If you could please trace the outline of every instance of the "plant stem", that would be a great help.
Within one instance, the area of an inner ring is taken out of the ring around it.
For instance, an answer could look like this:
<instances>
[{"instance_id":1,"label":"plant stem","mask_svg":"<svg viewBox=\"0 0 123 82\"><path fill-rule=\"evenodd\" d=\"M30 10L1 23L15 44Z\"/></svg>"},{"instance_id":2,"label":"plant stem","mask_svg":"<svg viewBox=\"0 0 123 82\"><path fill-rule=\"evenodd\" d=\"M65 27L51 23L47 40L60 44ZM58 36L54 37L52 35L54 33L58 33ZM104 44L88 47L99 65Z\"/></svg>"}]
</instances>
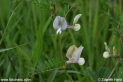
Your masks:
<instances>
[{"instance_id":1,"label":"plant stem","mask_svg":"<svg viewBox=\"0 0 123 82\"><path fill-rule=\"evenodd\" d=\"M63 61L62 50L62 46L61 39L61 35L59 35L59 40L60 52L61 58Z\"/></svg>"},{"instance_id":2,"label":"plant stem","mask_svg":"<svg viewBox=\"0 0 123 82\"><path fill-rule=\"evenodd\" d=\"M123 61L123 59L120 59L120 61Z\"/></svg>"},{"instance_id":3,"label":"plant stem","mask_svg":"<svg viewBox=\"0 0 123 82\"><path fill-rule=\"evenodd\" d=\"M14 71L15 73L16 71L16 70L15 66L12 61L9 55L8 56L8 60L10 61L10 65L11 64Z\"/></svg>"},{"instance_id":4,"label":"plant stem","mask_svg":"<svg viewBox=\"0 0 123 82\"><path fill-rule=\"evenodd\" d=\"M79 4L83 2L81 2L79 3L71 6L71 7L67 12L65 15L65 18L71 10Z\"/></svg>"},{"instance_id":5,"label":"plant stem","mask_svg":"<svg viewBox=\"0 0 123 82\"><path fill-rule=\"evenodd\" d=\"M72 82L74 82L72 78L70 76L66 70L65 68L64 70L66 74L69 78L71 81Z\"/></svg>"},{"instance_id":6,"label":"plant stem","mask_svg":"<svg viewBox=\"0 0 123 82\"><path fill-rule=\"evenodd\" d=\"M118 65L120 61L120 57L118 58L116 63L109 76L108 79L110 79L116 69L116 68ZM107 80L106 82L108 82Z\"/></svg>"},{"instance_id":7,"label":"plant stem","mask_svg":"<svg viewBox=\"0 0 123 82\"><path fill-rule=\"evenodd\" d=\"M122 0L119 0L119 3L120 15L122 14Z\"/></svg>"}]
</instances>

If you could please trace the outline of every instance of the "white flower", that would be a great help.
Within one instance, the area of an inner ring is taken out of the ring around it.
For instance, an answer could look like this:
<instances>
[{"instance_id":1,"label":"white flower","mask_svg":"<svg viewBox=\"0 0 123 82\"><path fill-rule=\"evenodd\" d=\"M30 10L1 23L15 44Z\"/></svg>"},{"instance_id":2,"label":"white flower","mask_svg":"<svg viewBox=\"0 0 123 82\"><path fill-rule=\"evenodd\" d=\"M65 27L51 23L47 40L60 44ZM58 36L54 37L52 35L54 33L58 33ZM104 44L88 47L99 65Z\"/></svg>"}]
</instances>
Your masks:
<instances>
[{"instance_id":1,"label":"white flower","mask_svg":"<svg viewBox=\"0 0 123 82\"><path fill-rule=\"evenodd\" d=\"M79 15L76 15L74 19L73 24L72 26L68 26L67 28L72 28L76 31L80 30L80 26L81 28L80 24L76 24L79 19L80 18L82 14L77 14Z\"/></svg>"},{"instance_id":2,"label":"white flower","mask_svg":"<svg viewBox=\"0 0 123 82\"><path fill-rule=\"evenodd\" d=\"M109 52L108 53L107 51L103 53L103 57L105 58L109 58L110 57Z\"/></svg>"},{"instance_id":3,"label":"white flower","mask_svg":"<svg viewBox=\"0 0 123 82\"><path fill-rule=\"evenodd\" d=\"M75 16L73 23L73 29L76 31L78 31L80 28L81 27L80 24L76 24L79 19L80 18L82 14L79 14Z\"/></svg>"},{"instance_id":4,"label":"white flower","mask_svg":"<svg viewBox=\"0 0 123 82\"><path fill-rule=\"evenodd\" d=\"M73 46L70 46L66 54L66 57L70 60L66 61L67 64L72 63L78 63L79 65L83 65L85 62L84 58L80 58L80 56L84 47L82 46L81 46L78 48L77 49L75 45L71 45Z\"/></svg>"},{"instance_id":5,"label":"white flower","mask_svg":"<svg viewBox=\"0 0 123 82\"><path fill-rule=\"evenodd\" d=\"M53 23L53 27L56 31L57 30L56 34L61 34L62 30L65 30L67 27L67 23L65 19L65 18L58 16L57 15Z\"/></svg>"}]
</instances>

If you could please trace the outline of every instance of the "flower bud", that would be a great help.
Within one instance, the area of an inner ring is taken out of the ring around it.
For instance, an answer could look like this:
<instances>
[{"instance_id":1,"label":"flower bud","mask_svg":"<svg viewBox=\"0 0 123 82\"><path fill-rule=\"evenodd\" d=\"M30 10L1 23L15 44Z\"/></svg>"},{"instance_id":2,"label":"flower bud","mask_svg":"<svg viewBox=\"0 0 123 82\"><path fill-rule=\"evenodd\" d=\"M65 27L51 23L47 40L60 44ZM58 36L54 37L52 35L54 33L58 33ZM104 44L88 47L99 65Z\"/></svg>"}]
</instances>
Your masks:
<instances>
[{"instance_id":1,"label":"flower bud","mask_svg":"<svg viewBox=\"0 0 123 82\"><path fill-rule=\"evenodd\" d=\"M105 58L109 58L110 57L109 52L108 53L107 51L103 53L103 57Z\"/></svg>"},{"instance_id":2,"label":"flower bud","mask_svg":"<svg viewBox=\"0 0 123 82\"><path fill-rule=\"evenodd\" d=\"M118 55L117 52L115 45L113 48L113 56L117 56Z\"/></svg>"}]
</instances>

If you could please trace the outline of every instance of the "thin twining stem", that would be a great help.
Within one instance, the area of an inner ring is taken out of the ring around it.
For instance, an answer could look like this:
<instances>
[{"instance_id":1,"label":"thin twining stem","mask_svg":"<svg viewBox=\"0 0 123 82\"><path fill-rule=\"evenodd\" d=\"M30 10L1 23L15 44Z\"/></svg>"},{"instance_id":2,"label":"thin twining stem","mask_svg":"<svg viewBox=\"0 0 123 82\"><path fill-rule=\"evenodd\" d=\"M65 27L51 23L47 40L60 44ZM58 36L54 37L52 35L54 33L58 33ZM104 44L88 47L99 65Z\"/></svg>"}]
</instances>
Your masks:
<instances>
[{"instance_id":1,"label":"thin twining stem","mask_svg":"<svg viewBox=\"0 0 123 82\"><path fill-rule=\"evenodd\" d=\"M109 76L108 79L110 79L117 67L120 61L120 58L118 58L116 63ZM106 82L108 82L107 80Z\"/></svg>"},{"instance_id":2,"label":"thin twining stem","mask_svg":"<svg viewBox=\"0 0 123 82\"><path fill-rule=\"evenodd\" d=\"M71 10L79 4L83 2L81 2L79 3L71 6L71 7L65 15L65 18Z\"/></svg>"}]
</instances>

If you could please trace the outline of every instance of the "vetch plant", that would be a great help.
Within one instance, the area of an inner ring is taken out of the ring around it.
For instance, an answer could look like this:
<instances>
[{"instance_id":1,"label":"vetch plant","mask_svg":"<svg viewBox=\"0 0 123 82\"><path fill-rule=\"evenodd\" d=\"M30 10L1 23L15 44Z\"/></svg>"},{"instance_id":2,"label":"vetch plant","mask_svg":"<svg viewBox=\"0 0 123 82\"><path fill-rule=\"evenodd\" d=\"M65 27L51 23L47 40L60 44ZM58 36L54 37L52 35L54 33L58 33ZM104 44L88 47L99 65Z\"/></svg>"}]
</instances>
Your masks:
<instances>
[{"instance_id":1,"label":"vetch plant","mask_svg":"<svg viewBox=\"0 0 123 82\"><path fill-rule=\"evenodd\" d=\"M118 69L119 62L120 64L123 60L123 58L121 56L120 52L117 52L117 50L115 46L113 48L111 53L110 50L108 47L106 42L104 43L105 45L106 52L103 53L103 57L105 58L109 58L109 57L117 59L116 60L115 65L109 75L107 79L110 79L114 73L114 72L116 69L117 67ZM109 29L112 30L115 35L119 38L120 37L121 44L123 41L123 36L122 38L123 34L123 26L122 17L118 16L120 15L114 14L114 17L110 17L112 20L112 22L111 22L114 27L115 28ZM108 82L107 80L106 82Z\"/></svg>"},{"instance_id":2,"label":"vetch plant","mask_svg":"<svg viewBox=\"0 0 123 82\"><path fill-rule=\"evenodd\" d=\"M84 47L82 46L81 45L78 49L75 45L72 45L72 47L71 45L67 51L66 56L69 60L65 62L68 64L71 63L78 63L79 65L83 65L85 63L85 59L81 57L82 58L80 58L82 51Z\"/></svg>"},{"instance_id":3,"label":"vetch plant","mask_svg":"<svg viewBox=\"0 0 123 82\"><path fill-rule=\"evenodd\" d=\"M65 18L64 17L56 16L55 21L54 19L53 26L55 30L57 30L56 34L61 34L62 30L65 30L67 27L67 23Z\"/></svg>"},{"instance_id":4,"label":"vetch plant","mask_svg":"<svg viewBox=\"0 0 123 82\"><path fill-rule=\"evenodd\" d=\"M111 78L111 77L116 69L116 68L121 61L123 60L120 55L119 56L115 46L113 48L113 53L111 53L109 48L108 47L106 42L104 42L105 47L106 51L103 53L103 57L106 58L112 57L113 58L117 58L117 62L116 63L109 76L108 75L108 79ZM107 80L106 82L108 82Z\"/></svg>"}]
</instances>

